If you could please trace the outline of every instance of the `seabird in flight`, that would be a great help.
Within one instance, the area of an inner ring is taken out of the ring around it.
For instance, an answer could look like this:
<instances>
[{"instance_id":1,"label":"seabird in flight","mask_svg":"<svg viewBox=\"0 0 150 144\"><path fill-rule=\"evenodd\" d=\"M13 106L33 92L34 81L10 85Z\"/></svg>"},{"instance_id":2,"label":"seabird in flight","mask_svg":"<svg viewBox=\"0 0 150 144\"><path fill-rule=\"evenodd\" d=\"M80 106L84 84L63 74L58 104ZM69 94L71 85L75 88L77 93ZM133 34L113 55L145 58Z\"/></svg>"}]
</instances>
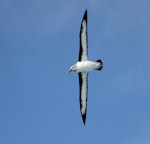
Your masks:
<instances>
[{"instance_id":1,"label":"seabird in flight","mask_svg":"<svg viewBox=\"0 0 150 144\"><path fill-rule=\"evenodd\" d=\"M83 17L80 29L80 36L79 34L80 40L80 46L79 53L78 62L69 68L68 73L72 72L70 71L74 71L78 72L79 82L79 87L80 91L79 93L80 109L83 121L84 125L85 124L86 118L87 105L88 91L88 75L89 71L94 70L99 70L99 71L103 68L103 64L101 60L100 59L96 61L89 61L88 58L88 43L87 26L87 10L86 10Z\"/></svg>"}]
</instances>

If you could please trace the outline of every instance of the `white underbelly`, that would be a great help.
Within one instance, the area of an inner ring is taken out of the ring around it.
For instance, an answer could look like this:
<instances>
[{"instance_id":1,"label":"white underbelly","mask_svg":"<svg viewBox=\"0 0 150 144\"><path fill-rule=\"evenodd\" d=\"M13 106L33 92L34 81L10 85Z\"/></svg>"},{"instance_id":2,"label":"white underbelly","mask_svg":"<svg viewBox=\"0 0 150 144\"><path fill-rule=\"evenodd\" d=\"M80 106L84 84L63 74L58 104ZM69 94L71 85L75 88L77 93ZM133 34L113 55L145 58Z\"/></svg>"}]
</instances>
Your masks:
<instances>
[{"instance_id":1,"label":"white underbelly","mask_svg":"<svg viewBox=\"0 0 150 144\"><path fill-rule=\"evenodd\" d=\"M97 69L99 67L99 63L97 62L90 61L87 61L83 62L77 62L77 70L75 71L80 72L88 72L92 70Z\"/></svg>"}]
</instances>

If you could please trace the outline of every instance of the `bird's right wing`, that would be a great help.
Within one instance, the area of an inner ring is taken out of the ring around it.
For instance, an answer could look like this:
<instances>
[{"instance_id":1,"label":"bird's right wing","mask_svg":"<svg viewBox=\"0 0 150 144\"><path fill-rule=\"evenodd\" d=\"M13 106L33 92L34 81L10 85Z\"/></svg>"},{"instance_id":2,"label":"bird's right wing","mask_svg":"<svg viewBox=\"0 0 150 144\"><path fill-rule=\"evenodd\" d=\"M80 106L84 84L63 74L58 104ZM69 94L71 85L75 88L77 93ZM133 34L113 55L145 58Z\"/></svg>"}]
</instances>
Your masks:
<instances>
[{"instance_id":1,"label":"bird's right wing","mask_svg":"<svg viewBox=\"0 0 150 144\"><path fill-rule=\"evenodd\" d=\"M78 73L79 81L80 96L79 97L80 105L80 109L82 117L84 123L85 125L86 117L87 105L88 91L88 73Z\"/></svg>"}]
</instances>

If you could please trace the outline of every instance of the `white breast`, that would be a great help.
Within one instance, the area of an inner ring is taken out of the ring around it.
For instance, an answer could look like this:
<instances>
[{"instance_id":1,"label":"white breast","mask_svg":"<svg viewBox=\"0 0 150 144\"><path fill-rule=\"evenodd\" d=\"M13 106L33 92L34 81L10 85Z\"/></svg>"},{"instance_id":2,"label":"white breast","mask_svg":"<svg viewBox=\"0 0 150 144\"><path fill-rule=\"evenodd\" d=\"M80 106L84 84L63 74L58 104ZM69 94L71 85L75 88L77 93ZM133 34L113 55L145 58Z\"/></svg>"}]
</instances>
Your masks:
<instances>
[{"instance_id":1,"label":"white breast","mask_svg":"<svg viewBox=\"0 0 150 144\"><path fill-rule=\"evenodd\" d=\"M86 61L82 62L77 62L76 66L77 64L77 70L75 71L80 72L89 72L91 70L97 69L99 67L99 63L97 62L89 61Z\"/></svg>"}]
</instances>

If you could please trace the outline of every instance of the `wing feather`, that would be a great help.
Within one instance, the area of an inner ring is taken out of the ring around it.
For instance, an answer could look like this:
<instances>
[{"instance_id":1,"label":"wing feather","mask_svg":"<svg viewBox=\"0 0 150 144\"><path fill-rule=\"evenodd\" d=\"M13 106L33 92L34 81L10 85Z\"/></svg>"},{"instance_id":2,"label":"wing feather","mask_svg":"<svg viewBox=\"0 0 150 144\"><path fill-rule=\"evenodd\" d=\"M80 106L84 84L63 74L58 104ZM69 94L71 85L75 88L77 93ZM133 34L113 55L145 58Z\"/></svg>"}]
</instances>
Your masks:
<instances>
[{"instance_id":1,"label":"wing feather","mask_svg":"<svg viewBox=\"0 0 150 144\"><path fill-rule=\"evenodd\" d=\"M80 109L82 117L84 123L85 125L86 117L87 105L88 91L88 73L78 73L79 81L79 87L80 91L79 96L80 94L79 98L80 104Z\"/></svg>"},{"instance_id":2,"label":"wing feather","mask_svg":"<svg viewBox=\"0 0 150 144\"><path fill-rule=\"evenodd\" d=\"M88 59L88 41L87 26L87 10L86 10L83 17L80 30L80 43L79 56L78 61L87 61Z\"/></svg>"}]
</instances>

